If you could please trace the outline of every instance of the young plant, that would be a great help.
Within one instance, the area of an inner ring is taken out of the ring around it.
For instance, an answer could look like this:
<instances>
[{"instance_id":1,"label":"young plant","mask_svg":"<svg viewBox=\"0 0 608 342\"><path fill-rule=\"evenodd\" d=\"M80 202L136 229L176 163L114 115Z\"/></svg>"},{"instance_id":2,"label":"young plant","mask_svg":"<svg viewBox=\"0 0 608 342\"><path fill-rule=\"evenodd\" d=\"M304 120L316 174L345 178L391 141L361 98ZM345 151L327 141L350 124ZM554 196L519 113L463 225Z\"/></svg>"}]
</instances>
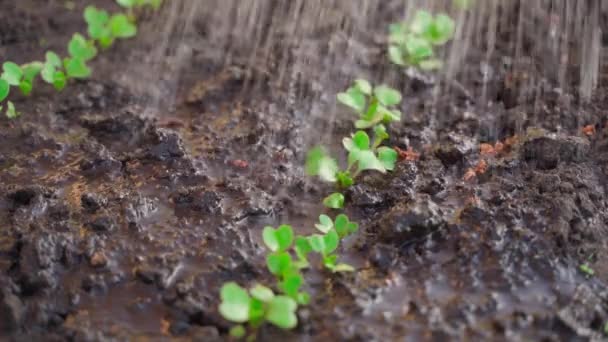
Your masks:
<instances>
[{"instance_id":1,"label":"young plant","mask_svg":"<svg viewBox=\"0 0 608 342\"><path fill-rule=\"evenodd\" d=\"M324 267L333 272L345 272L354 271L353 267L347 264L337 262L338 258L337 254L334 253L339 245L340 239L357 230L358 226L356 224L352 224L343 213L336 218L336 224L326 215L321 215L319 218L319 223L314 226L323 234L314 234L307 238L312 251L319 253L322 257ZM338 233L338 225L342 234Z\"/></svg>"},{"instance_id":2,"label":"young plant","mask_svg":"<svg viewBox=\"0 0 608 342\"><path fill-rule=\"evenodd\" d=\"M263 240L266 246L270 249L272 253L268 254L266 260L269 271L278 278L278 282L277 287L284 293L301 304L306 305L309 301L309 295L304 292L300 292L300 289L303 284L303 278L300 272L301 268L306 267L308 263L306 259L298 261L294 261L289 251L294 240L294 235L292 227L288 225L281 225L276 229L268 226L263 229Z\"/></svg>"},{"instance_id":3,"label":"young plant","mask_svg":"<svg viewBox=\"0 0 608 342\"><path fill-rule=\"evenodd\" d=\"M1 103L9 96L11 87L18 87L24 95L28 95L32 92L36 76L40 75L45 82L50 84L58 91L64 89L69 79L78 79L87 78L92 74L87 62L97 56L97 44L103 48L109 47L117 38L131 38L138 32L135 23L135 18L130 11L134 8L149 5L155 8L160 7L162 0L117 0L119 4L129 9L129 15L122 13L115 14L111 16L106 11L90 6L85 9L84 16L88 26L88 33L91 39L87 39L79 33L74 34L68 45L69 56L62 60L55 52L50 51L46 53L45 62L33 62L19 66L15 63L8 61L3 64L3 70L0 76L0 111L5 107ZM19 115L12 102L7 101L6 112L7 117L14 118Z\"/></svg>"},{"instance_id":4,"label":"young plant","mask_svg":"<svg viewBox=\"0 0 608 342\"><path fill-rule=\"evenodd\" d=\"M234 337L241 338L245 336L246 330L243 324L248 323L249 327L254 330L260 327L264 322L268 322L282 329L293 329L297 324L297 317L296 313L298 305L293 299L287 296L279 295L275 295L273 291L267 287L257 284L248 291L232 281L223 285L220 292L221 298L221 303L219 307L219 312L225 319L238 324L230 330L230 334Z\"/></svg>"},{"instance_id":5,"label":"young plant","mask_svg":"<svg viewBox=\"0 0 608 342\"><path fill-rule=\"evenodd\" d=\"M397 157L397 152L390 148L381 146L382 142L389 138L386 128L383 123L388 123L400 120L401 114L397 107L402 98L401 94L396 90L384 85L373 87L368 81L358 78L350 88L336 96L338 101L354 110L360 119L355 122L356 127L361 129L372 128L374 132L374 142L370 145L369 137L365 131L358 131L351 137L344 138L343 145L348 152L348 166L346 170L341 170L336 160L330 156L323 147L316 147L309 151L306 161L306 172L312 176L318 176L324 181L335 183L342 188L346 188L352 185L356 176L361 172L367 170L374 170L382 172L393 170ZM338 192L329 196L323 201L328 208L343 208L343 198Z\"/></svg>"},{"instance_id":6,"label":"young plant","mask_svg":"<svg viewBox=\"0 0 608 342\"><path fill-rule=\"evenodd\" d=\"M332 209L342 209L344 206L345 198L343 194L339 193L332 193L323 200L323 203L325 207Z\"/></svg>"},{"instance_id":7,"label":"young plant","mask_svg":"<svg viewBox=\"0 0 608 342\"><path fill-rule=\"evenodd\" d=\"M345 91L337 95L338 101L354 110L358 114L359 118L355 123L355 127L361 129L366 129L374 126L382 122L387 123L395 121L400 121L401 113L396 107L401 101L402 97L398 91L387 86L382 85L372 88L371 84L367 81L362 79L357 79L352 86Z\"/></svg>"},{"instance_id":8,"label":"young plant","mask_svg":"<svg viewBox=\"0 0 608 342\"><path fill-rule=\"evenodd\" d=\"M131 38L137 34L137 26L129 19L127 15L121 13L110 16L107 11L98 9L93 6L89 6L85 9L84 18L88 25L88 34L92 39L97 41L102 48L107 48L111 46L117 38Z\"/></svg>"},{"instance_id":9,"label":"young plant","mask_svg":"<svg viewBox=\"0 0 608 342\"><path fill-rule=\"evenodd\" d=\"M390 60L394 63L401 66L411 65L426 70L438 69L442 67L443 63L440 59L436 58L434 48L446 44L452 37L455 30L455 23L450 17L444 14L440 14L433 16L430 12L423 10L419 10L411 21L406 21L389 25L389 45L388 52Z\"/></svg>"}]
</instances>

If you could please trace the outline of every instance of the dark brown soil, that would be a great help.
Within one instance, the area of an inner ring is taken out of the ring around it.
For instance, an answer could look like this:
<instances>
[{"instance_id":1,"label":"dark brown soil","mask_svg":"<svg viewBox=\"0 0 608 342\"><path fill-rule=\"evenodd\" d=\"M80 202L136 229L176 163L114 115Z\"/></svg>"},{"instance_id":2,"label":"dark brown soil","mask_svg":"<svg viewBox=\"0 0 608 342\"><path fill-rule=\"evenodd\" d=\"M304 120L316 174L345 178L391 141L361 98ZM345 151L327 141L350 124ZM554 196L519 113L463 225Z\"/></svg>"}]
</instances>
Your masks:
<instances>
[{"instance_id":1,"label":"dark brown soil","mask_svg":"<svg viewBox=\"0 0 608 342\"><path fill-rule=\"evenodd\" d=\"M370 46L348 67L324 70L330 83L322 85L307 68L320 68L313 58L336 53L323 42L326 27L320 24L298 47L277 33L277 49L269 49L268 64L260 64L247 54L226 61L204 44L210 23L194 21L196 35L183 38L188 42L199 41L173 78L163 76L172 68L147 57L159 41L166 15L144 17L141 35L129 42L120 42L94 62L95 74L90 80L75 82L59 95L41 84L31 98L13 97L23 114L18 120L0 120L0 338L18 341L224 340L230 326L217 312L219 288L225 281L273 283L266 270L260 235L264 224L290 223L305 233L323 210L319 200L332 189L303 176L302 165L306 150L320 139L335 147L353 129L349 114L339 108L337 117L315 114L312 102L330 103L336 90L345 88L360 70L365 75L388 75L389 65L376 38L383 33L383 24L370 34L356 33L358 44ZM389 145L421 152L419 160L401 162L391 175L364 174L347 193L347 213L363 227L343 251L344 259L358 268L354 274L332 275L312 270L306 275L313 302L299 311L300 325L290 333L266 326L259 333L260 340L368 341L409 340L600 340L608 317L608 193L608 105L602 88L589 104L578 104L577 96L555 91L550 77L537 68L506 70L497 57L488 65L495 71L487 91L494 104L489 107L446 83L439 99L433 95L433 83L399 73L387 80L405 94L403 122L392 126ZM43 56L47 49L62 51L72 32L83 31L80 2L72 12L64 8L64 1L19 0L0 3L0 57L23 63ZM309 45L310 62L294 80L277 80L277 66L288 64ZM523 71L547 84L539 96L528 96L524 87L512 87L513 76ZM473 49L467 63L471 65L465 88L475 93L481 88L480 58ZM480 143L509 142L497 155L480 154ZM483 159L487 170L465 181L465 175ZM158 98L146 92L155 78L158 82ZM590 277L578 268L586 262L596 272ZM157 103L162 113L149 116L150 103ZM587 137L580 129L594 124L595 134ZM90 1L110 10L113 1ZM384 16L395 20L395 12L387 6ZM508 51L508 41L503 41L497 51ZM226 48L239 51L237 43Z\"/></svg>"}]
</instances>

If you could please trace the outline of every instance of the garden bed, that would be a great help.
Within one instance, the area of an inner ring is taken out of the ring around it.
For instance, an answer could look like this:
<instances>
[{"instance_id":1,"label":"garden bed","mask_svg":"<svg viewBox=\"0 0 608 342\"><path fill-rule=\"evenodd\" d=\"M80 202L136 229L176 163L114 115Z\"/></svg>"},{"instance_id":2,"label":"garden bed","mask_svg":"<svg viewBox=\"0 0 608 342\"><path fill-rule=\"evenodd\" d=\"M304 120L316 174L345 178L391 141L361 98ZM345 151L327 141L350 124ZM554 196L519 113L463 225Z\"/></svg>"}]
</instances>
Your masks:
<instances>
[{"instance_id":1,"label":"garden bed","mask_svg":"<svg viewBox=\"0 0 608 342\"><path fill-rule=\"evenodd\" d=\"M346 213L360 224L360 231L346 242L342 257L357 269L356 273L328 274L317 269L305 272L312 302L299 310L299 326L291 332L264 326L259 333L259 340L393 340L406 337L424 340L470 339L503 340L583 340L600 337L608 320L607 214L608 108L605 88L600 87L589 102L579 101L577 94L556 90L553 79L542 72L542 56L511 56L513 68L505 68L503 56L486 59L473 46L460 73L466 81L458 85L403 72L387 61L382 38L388 22L399 19L393 5L377 5L375 15L385 21L356 29L363 19L336 6L324 11L320 21L291 31L268 18L288 17L293 8L262 1L269 15L254 37L275 37L241 43L237 36L222 41L213 26L225 12L206 11L179 30L170 24L171 15L187 10L145 16L137 39L119 43L94 62L92 79L75 82L58 95L44 87L31 96L14 98L23 115L16 120L0 119L0 336L17 340L120 340L178 338L206 341L226 338L231 324L218 315L219 289L225 281L270 283L261 236L263 226L290 223L298 232L311 232L330 186L317 184L302 171L307 150L318 141L335 148L352 127L351 115L334 104L335 93L346 88L360 73L395 86L404 94L402 122L391 125L389 145L405 151L394 172L386 174L362 173L357 184L346 191ZM83 30L82 3L67 11L63 1L20 0L0 3L0 56L22 63L44 55L46 49L62 50L72 33ZM547 86L529 96L517 79L534 79ZM504 30L496 51L507 51L517 33ZM111 1L91 1L102 7L113 9ZM486 101L469 95L484 92ZM353 35L351 40L340 35L341 30ZM491 77L480 72L491 68Z\"/></svg>"}]
</instances>

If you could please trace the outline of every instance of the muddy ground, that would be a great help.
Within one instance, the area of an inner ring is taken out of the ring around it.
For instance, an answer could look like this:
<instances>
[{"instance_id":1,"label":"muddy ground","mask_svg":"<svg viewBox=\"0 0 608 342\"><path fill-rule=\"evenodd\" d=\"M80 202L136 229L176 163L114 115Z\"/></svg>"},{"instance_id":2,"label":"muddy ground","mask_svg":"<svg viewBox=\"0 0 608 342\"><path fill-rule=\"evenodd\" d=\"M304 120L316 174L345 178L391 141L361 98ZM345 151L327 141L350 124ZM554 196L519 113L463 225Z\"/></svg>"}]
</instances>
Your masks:
<instances>
[{"instance_id":1,"label":"muddy ground","mask_svg":"<svg viewBox=\"0 0 608 342\"><path fill-rule=\"evenodd\" d=\"M313 100L332 105L334 91L345 88L358 70L370 78L391 68L382 52L382 24L374 32L357 36L355 43L367 47L353 66L326 71L333 83L320 85L306 72L297 73L297 85L276 82L271 66L250 68L251 58L223 60L200 44L185 57L175 94L161 92L160 100L142 92L141 69L150 78L157 66L146 57L166 16L146 16L138 38L118 44L93 63L96 72L90 80L75 82L59 95L42 85L31 98L14 97L23 114L18 120L0 119L0 335L5 340L28 341L224 340L230 325L217 314L218 290L223 282L233 280L243 285L273 281L265 268L260 236L264 224L292 223L299 232L307 232L322 209L318 202L331 189L303 176L302 165L306 150L319 138L334 148L352 129L352 117L339 107L336 116L308 115ZM347 212L362 228L341 253L358 269L354 274L333 275L313 270L306 275L313 303L299 311L300 325L290 333L264 326L258 340L370 341L407 340L601 340L608 313L607 219L608 103L603 88L587 103L581 103L574 92L556 90L535 56L524 56L529 66L506 68L500 55L484 66L494 71L486 89L492 107L459 90L442 92L438 99L432 81L399 72L387 81L404 92L404 121L391 126L389 145L420 152L420 159L401 161L390 175L366 174L347 193ZM65 10L63 1L24 1L0 3L0 56L22 63L43 55L45 49L62 49L72 32L83 30L79 1L74 11ZM273 66L287 64L304 46L321 55L341 48L322 45L327 27L320 25L298 45L271 50ZM479 59L473 50L462 73L468 73L464 87L474 93L482 87ZM542 80L545 86L531 96L517 78ZM503 142L502 151L480 154L480 144ZM204 40L210 28L195 20L197 39ZM146 115L149 103L159 100L162 115ZM484 160L487 167L472 178L469 170ZM508 51L509 31L498 44L498 52ZM578 268L586 262L596 273L591 277ZM380 13L395 20L395 10L388 6ZM593 125L594 135L583 134L584 125ZM164 96L177 99L166 109ZM109 9L112 1L92 1Z\"/></svg>"}]
</instances>

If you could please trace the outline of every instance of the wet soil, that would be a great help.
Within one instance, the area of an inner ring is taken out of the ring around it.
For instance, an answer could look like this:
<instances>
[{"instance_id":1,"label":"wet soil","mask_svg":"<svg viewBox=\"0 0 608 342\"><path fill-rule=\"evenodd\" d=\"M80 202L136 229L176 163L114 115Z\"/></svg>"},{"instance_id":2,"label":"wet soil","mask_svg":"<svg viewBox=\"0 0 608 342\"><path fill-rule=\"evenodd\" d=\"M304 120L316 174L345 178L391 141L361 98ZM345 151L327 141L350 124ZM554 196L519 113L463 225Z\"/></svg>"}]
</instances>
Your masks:
<instances>
[{"instance_id":1,"label":"wet soil","mask_svg":"<svg viewBox=\"0 0 608 342\"><path fill-rule=\"evenodd\" d=\"M377 38L384 28L325 46L322 39L328 30L344 23L321 24L296 45L279 38L266 63L249 68L252 56L225 61L205 45L205 23L196 22L198 45L185 58L173 103L155 116L146 115L151 100L127 68L157 70L145 57L165 17L145 17L141 35L132 42L122 42L94 62L95 74L90 80L76 82L58 96L43 86L31 98L14 98L23 115L17 120L0 119L0 336L5 340L26 341L224 340L230 325L217 314L218 290L223 282L233 280L243 285L273 281L265 269L260 236L263 225L289 222L304 234L323 210L318 202L331 189L304 176L301 168L306 150L318 140L335 147L352 126L352 118L342 108L332 108L336 115L324 115L309 100L333 106L333 94L359 75L387 74L389 68ZM401 161L390 175L364 174L347 193L347 212L363 229L344 246L343 257L358 268L354 274L332 275L312 270L306 275L313 302L299 311L300 326L290 333L266 326L259 333L260 340L531 340L599 340L608 318L608 199L606 185L608 178L608 103L605 89L600 89L590 103L580 103L575 95L546 86L539 96L529 96L525 87L512 85L518 74L552 83L550 78L529 63L513 72L499 56L484 66L494 71L486 90L494 104L478 103L464 92L398 71L386 80L404 92L404 121L390 127L390 146L418 151L421 158ZM47 48L61 50L71 33L82 29L79 2L73 11L65 10L63 1L25 1L0 3L0 56L22 62L41 56ZM332 83L321 85L306 68L319 68L313 57L336 54L345 43L365 46L352 67L324 70ZM277 82L272 66L288 64L303 47L310 48L310 62L291 80ZM481 89L480 58L473 48L467 63L465 90ZM481 153L479 144L503 142L498 151ZM388 5L381 14L395 20L394 9ZM596 272L592 277L579 269L586 263ZM587 136L581 128L592 124L596 133ZM112 1L93 1L108 9ZM436 86L446 90L436 97Z\"/></svg>"}]
</instances>

